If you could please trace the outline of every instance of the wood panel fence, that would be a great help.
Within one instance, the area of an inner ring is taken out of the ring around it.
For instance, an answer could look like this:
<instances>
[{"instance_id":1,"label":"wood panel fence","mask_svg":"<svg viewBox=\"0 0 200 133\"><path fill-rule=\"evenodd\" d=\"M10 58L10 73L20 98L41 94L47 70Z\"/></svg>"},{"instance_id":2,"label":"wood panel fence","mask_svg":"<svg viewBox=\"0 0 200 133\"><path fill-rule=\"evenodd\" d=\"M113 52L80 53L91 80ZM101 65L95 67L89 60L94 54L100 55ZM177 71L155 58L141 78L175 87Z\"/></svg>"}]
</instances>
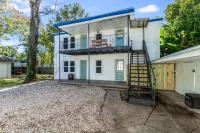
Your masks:
<instances>
[{"instance_id":1,"label":"wood panel fence","mask_svg":"<svg viewBox=\"0 0 200 133\"><path fill-rule=\"evenodd\" d=\"M174 73L175 69L174 65L175 66L174 64L153 64L153 67L156 80L156 89L159 90L163 90L174 91L175 89L175 78Z\"/></svg>"}]
</instances>

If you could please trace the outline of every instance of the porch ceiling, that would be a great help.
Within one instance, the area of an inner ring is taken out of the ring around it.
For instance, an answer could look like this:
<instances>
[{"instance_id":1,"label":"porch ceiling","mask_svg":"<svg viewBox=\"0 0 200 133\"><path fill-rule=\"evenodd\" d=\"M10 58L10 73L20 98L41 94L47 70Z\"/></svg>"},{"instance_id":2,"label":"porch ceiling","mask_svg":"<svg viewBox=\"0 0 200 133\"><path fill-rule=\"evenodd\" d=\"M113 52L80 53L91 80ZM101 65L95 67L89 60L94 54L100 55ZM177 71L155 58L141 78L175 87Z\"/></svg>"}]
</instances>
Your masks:
<instances>
[{"instance_id":1,"label":"porch ceiling","mask_svg":"<svg viewBox=\"0 0 200 133\"><path fill-rule=\"evenodd\" d=\"M90 32L94 32L98 31L114 29L119 29L127 27L127 16L123 16L123 17L114 18L100 21L96 22L89 23L90 27ZM74 34L80 34L87 33L88 31L88 23L85 23L83 24L71 26L69 27L70 26L65 26L61 27L61 29L73 35Z\"/></svg>"}]
</instances>

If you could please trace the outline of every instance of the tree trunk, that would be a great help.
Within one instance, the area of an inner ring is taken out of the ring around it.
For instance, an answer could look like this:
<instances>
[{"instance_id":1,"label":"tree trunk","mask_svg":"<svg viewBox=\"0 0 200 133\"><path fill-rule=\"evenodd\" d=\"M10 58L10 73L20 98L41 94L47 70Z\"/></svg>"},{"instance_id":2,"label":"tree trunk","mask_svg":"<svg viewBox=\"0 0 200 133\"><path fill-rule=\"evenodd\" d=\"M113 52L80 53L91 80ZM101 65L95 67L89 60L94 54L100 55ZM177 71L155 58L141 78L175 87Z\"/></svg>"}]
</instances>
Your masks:
<instances>
[{"instance_id":1,"label":"tree trunk","mask_svg":"<svg viewBox=\"0 0 200 133\"><path fill-rule=\"evenodd\" d=\"M36 73L37 57L37 52L38 38L39 34L38 34L40 19L39 15L39 11L41 0L30 0L31 13L30 20L30 26L29 41L28 45L27 60L27 64L26 75L25 82L27 83L35 80L36 78Z\"/></svg>"}]
</instances>

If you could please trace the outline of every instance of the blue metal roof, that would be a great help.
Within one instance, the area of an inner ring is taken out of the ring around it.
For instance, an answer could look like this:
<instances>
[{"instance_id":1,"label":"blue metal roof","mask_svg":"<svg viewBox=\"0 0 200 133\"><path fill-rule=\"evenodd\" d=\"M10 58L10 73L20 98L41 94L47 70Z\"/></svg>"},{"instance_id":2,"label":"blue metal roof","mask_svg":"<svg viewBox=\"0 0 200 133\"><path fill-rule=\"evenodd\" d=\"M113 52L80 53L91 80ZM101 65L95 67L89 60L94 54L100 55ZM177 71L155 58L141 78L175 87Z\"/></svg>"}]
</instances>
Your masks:
<instances>
[{"instance_id":1,"label":"blue metal roof","mask_svg":"<svg viewBox=\"0 0 200 133\"><path fill-rule=\"evenodd\" d=\"M65 32L61 32L60 31L60 35L68 34L70 33ZM57 33L53 33L52 35L57 36L55 35L59 35L59 32L55 32Z\"/></svg>"},{"instance_id":2,"label":"blue metal roof","mask_svg":"<svg viewBox=\"0 0 200 133\"><path fill-rule=\"evenodd\" d=\"M163 21L163 18L153 18L155 19L150 19L149 22L162 21Z\"/></svg>"},{"instance_id":3,"label":"blue metal roof","mask_svg":"<svg viewBox=\"0 0 200 133\"><path fill-rule=\"evenodd\" d=\"M102 18L109 17L113 16L126 14L129 13L133 12L136 10L133 8L128 8L126 9L125 9L113 12L100 15L90 17L78 19L79 20L74 20L62 22L57 23L53 24L53 26L58 27L60 26L73 24L83 22L89 21Z\"/></svg>"}]
</instances>

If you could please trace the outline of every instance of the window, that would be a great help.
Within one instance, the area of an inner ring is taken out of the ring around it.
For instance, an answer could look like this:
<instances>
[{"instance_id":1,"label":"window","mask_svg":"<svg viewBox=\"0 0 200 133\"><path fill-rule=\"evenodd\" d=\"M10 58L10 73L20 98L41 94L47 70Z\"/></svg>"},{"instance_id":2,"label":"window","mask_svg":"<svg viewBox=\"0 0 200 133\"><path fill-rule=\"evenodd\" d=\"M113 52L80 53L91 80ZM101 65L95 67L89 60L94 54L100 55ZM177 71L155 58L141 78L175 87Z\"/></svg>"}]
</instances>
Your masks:
<instances>
[{"instance_id":1,"label":"window","mask_svg":"<svg viewBox=\"0 0 200 133\"><path fill-rule=\"evenodd\" d=\"M75 72L75 62L74 61L70 61L70 72Z\"/></svg>"},{"instance_id":2,"label":"window","mask_svg":"<svg viewBox=\"0 0 200 133\"><path fill-rule=\"evenodd\" d=\"M119 71L123 71L124 69L124 62L122 60L118 60L120 61L117 61L117 68L115 68Z\"/></svg>"},{"instance_id":3,"label":"window","mask_svg":"<svg viewBox=\"0 0 200 133\"><path fill-rule=\"evenodd\" d=\"M64 72L68 72L68 61L64 61Z\"/></svg>"},{"instance_id":4,"label":"window","mask_svg":"<svg viewBox=\"0 0 200 133\"><path fill-rule=\"evenodd\" d=\"M97 34L96 36L96 40L102 40L102 34Z\"/></svg>"},{"instance_id":5,"label":"window","mask_svg":"<svg viewBox=\"0 0 200 133\"><path fill-rule=\"evenodd\" d=\"M102 73L102 64L101 60L97 60L96 63L96 73Z\"/></svg>"},{"instance_id":6,"label":"window","mask_svg":"<svg viewBox=\"0 0 200 133\"><path fill-rule=\"evenodd\" d=\"M68 38L64 38L63 48L66 49L68 49Z\"/></svg>"},{"instance_id":7,"label":"window","mask_svg":"<svg viewBox=\"0 0 200 133\"><path fill-rule=\"evenodd\" d=\"M70 48L75 48L75 37L71 37L70 40Z\"/></svg>"}]
</instances>

